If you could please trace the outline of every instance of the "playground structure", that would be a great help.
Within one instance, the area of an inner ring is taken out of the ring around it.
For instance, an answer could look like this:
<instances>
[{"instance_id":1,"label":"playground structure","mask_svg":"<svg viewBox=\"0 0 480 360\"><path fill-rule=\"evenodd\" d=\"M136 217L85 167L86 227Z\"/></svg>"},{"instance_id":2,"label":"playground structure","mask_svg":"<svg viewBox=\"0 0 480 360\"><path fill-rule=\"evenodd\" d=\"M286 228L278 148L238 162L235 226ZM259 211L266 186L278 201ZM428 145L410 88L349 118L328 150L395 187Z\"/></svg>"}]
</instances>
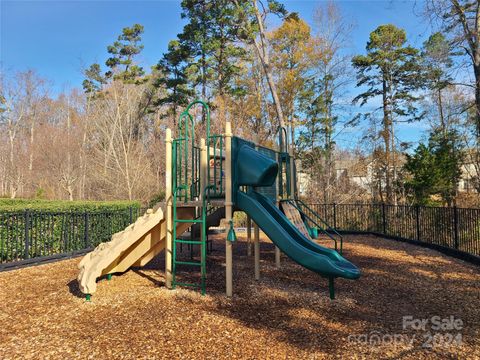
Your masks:
<instances>
[{"instance_id":1,"label":"playground structure","mask_svg":"<svg viewBox=\"0 0 480 360\"><path fill-rule=\"evenodd\" d=\"M270 149L232 135L231 123L226 121L224 134L210 134L210 115L208 105L198 100L191 103L180 116L176 137L172 139L172 130L166 129L166 177L165 200L156 210L149 210L134 223L112 237L110 242L101 244L80 261L78 280L80 289L88 299L96 290L96 282L99 277L127 271L130 267L143 266L160 253L165 251L165 284L168 289L179 286L197 288L205 295L207 273L206 268L208 237L208 228L219 223L222 216L229 225L225 244L226 296L233 296L233 262L232 247L236 238L232 218L234 210L247 213L248 235L250 239L250 221L254 221L255 278L259 279L259 228L265 233L276 246L275 252L276 264L280 266L280 251L302 266L328 279L330 297L334 299L334 279L338 277L349 279L359 279L360 270L342 256L343 244L341 235L321 219L319 215L300 200L297 195L295 158L288 144L286 129L280 129L277 150ZM196 105L202 106L205 112L205 137L196 142L195 120L189 111ZM184 266L199 268L199 280L195 283L179 282L177 276ZM198 246L200 250L198 255L189 262L179 258L179 249L184 245L191 247ZM319 231L334 243L334 250L317 244L314 239ZM180 237L190 228L190 238Z\"/></svg>"}]
</instances>

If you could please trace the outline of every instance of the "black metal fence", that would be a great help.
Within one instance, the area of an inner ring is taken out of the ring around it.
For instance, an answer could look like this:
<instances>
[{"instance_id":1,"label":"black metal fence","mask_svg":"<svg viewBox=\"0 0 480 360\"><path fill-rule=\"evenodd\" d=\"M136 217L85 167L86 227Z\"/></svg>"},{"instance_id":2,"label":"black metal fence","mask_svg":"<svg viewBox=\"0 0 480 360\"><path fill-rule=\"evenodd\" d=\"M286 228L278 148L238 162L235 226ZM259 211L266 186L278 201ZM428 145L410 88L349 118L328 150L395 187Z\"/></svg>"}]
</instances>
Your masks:
<instances>
[{"instance_id":1,"label":"black metal fence","mask_svg":"<svg viewBox=\"0 0 480 360\"><path fill-rule=\"evenodd\" d=\"M122 210L116 210L92 212L47 212L28 210L17 212L0 212L0 270L21 265L71 256L88 251L102 242L108 241L112 235L134 222L145 209L132 207ZM307 204L328 223L339 231L369 233L415 242L442 250L451 250L456 254L474 255L476 262L480 257L480 209L430 207L401 205L397 206L380 204L311 204Z\"/></svg>"},{"instance_id":2,"label":"black metal fence","mask_svg":"<svg viewBox=\"0 0 480 360\"><path fill-rule=\"evenodd\" d=\"M0 212L0 270L16 266L75 255L90 250L102 242L108 241L113 234L122 230L137 219L143 210L136 207L130 207L120 210L77 212L58 212L26 210L18 212Z\"/></svg>"},{"instance_id":3,"label":"black metal fence","mask_svg":"<svg viewBox=\"0 0 480 360\"><path fill-rule=\"evenodd\" d=\"M420 206L373 204L309 204L309 206L335 228L344 232L362 232L383 235L389 237L418 242L436 248L450 249L459 252L476 256L480 256L480 209L432 207Z\"/></svg>"}]
</instances>

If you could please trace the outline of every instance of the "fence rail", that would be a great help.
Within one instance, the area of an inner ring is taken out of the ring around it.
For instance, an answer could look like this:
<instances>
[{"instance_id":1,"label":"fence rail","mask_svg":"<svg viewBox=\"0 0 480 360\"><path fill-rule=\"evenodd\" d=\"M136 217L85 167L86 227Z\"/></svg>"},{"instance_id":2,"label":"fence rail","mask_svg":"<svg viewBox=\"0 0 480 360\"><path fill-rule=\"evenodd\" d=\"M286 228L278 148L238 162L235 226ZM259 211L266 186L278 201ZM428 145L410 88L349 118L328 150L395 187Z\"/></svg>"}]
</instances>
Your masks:
<instances>
[{"instance_id":1,"label":"fence rail","mask_svg":"<svg viewBox=\"0 0 480 360\"><path fill-rule=\"evenodd\" d=\"M432 207L420 206L373 204L311 204L307 204L318 213L333 227L344 232L361 232L378 234L390 237L414 241L434 247L449 249L476 256L480 256L480 209Z\"/></svg>"},{"instance_id":2,"label":"fence rail","mask_svg":"<svg viewBox=\"0 0 480 360\"><path fill-rule=\"evenodd\" d=\"M90 250L102 242L108 241L112 235L134 222L145 209L133 207L122 210L101 211L95 212L53 212L28 210L12 212L0 212L0 270L18 266L24 264L32 263L70 256ZM329 204L307 203L307 205L320 215L329 224L340 231L370 233L417 242L429 246L442 249L450 249L457 253L475 256L476 262L480 257L480 209L430 207L401 205L397 206L381 204Z\"/></svg>"},{"instance_id":3,"label":"fence rail","mask_svg":"<svg viewBox=\"0 0 480 360\"><path fill-rule=\"evenodd\" d=\"M0 270L25 264L44 261L52 259L70 256L89 250L101 243L109 240L113 234L122 230L127 226L135 221L143 211L135 206L120 210L78 212L72 211L66 211L58 212L29 210L10 212L0 212Z\"/></svg>"}]
</instances>

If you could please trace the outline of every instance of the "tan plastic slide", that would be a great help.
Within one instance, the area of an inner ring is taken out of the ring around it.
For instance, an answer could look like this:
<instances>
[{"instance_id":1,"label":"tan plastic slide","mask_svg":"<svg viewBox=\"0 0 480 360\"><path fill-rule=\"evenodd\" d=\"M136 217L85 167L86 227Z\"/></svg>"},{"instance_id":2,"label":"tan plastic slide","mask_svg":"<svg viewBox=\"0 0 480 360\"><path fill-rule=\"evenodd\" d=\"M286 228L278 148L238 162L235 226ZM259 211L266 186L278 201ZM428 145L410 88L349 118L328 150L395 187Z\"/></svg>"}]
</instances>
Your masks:
<instances>
[{"instance_id":1,"label":"tan plastic slide","mask_svg":"<svg viewBox=\"0 0 480 360\"><path fill-rule=\"evenodd\" d=\"M84 256L78 266L80 271L77 279L79 284L80 290L85 294L93 294L96 290L96 280L103 275L127 271L130 268L134 266L144 266L165 248L166 229L166 225L163 208L159 207L156 211L150 209L142 216L122 231L113 235L111 241L99 244L93 251ZM193 219L195 208L191 207L177 208L177 217L181 219ZM177 226L177 234L181 234L193 224L189 223L179 223Z\"/></svg>"}]
</instances>

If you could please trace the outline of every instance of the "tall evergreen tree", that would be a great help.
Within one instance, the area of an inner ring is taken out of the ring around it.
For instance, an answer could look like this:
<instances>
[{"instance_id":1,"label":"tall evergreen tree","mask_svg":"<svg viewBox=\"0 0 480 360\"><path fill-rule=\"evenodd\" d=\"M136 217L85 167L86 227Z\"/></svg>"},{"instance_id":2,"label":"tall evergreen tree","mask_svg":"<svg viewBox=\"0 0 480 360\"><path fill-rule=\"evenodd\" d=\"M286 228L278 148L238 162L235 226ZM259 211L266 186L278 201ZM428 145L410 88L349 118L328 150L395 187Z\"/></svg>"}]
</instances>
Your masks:
<instances>
[{"instance_id":1,"label":"tall evergreen tree","mask_svg":"<svg viewBox=\"0 0 480 360\"><path fill-rule=\"evenodd\" d=\"M166 90L155 102L155 106L168 106L167 115L171 115L174 125L179 115L178 107L186 106L193 95L193 91L189 86L186 71L188 64L188 50L177 40L169 41L168 50L159 62L154 68L155 75L153 85L158 88L163 88Z\"/></svg>"},{"instance_id":2,"label":"tall evergreen tree","mask_svg":"<svg viewBox=\"0 0 480 360\"><path fill-rule=\"evenodd\" d=\"M235 92L233 78L239 73L240 69L237 64L245 55L245 50L237 43L237 28L234 17L235 7L231 1L225 0L183 0L181 4L182 8L182 17L189 20L182 32L178 37L183 47L190 50L188 54L190 61L186 71L195 88L200 87L200 97L208 102L214 96L218 96L220 102L224 102L224 96Z\"/></svg>"},{"instance_id":3,"label":"tall evergreen tree","mask_svg":"<svg viewBox=\"0 0 480 360\"><path fill-rule=\"evenodd\" d=\"M417 120L422 116L418 114L415 103L419 98L414 92L422 86L421 68L418 55L418 50L406 44L407 40L405 31L390 24L380 26L371 33L366 48L368 54L355 56L351 61L357 72L357 87L366 87L366 91L355 97L353 103L358 103L362 106L374 98L381 97L383 117L382 119L383 129L381 133L384 142L385 154L385 166L386 172L385 176L387 201L396 203L396 195L393 189L393 183L396 179L396 153L394 124L400 120L407 121Z\"/></svg>"},{"instance_id":4,"label":"tall evergreen tree","mask_svg":"<svg viewBox=\"0 0 480 360\"><path fill-rule=\"evenodd\" d=\"M137 82L145 73L143 68L134 63L134 57L142 51L144 47L141 43L141 36L144 31L144 27L139 24L135 24L131 27L126 27L122 30L122 34L118 36L118 39L111 45L106 48L111 57L107 59L106 64L110 69L105 74L107 78L113 77L128 83Z\"/></svg>"},{"instance_id":5,"label":"tall evergreen tree","mask_svg":"<svg viewBox=\"0 0 480 360\"><path fill-rule=\"evenodd\" d=\"M439 126L445 135L448 129L448 125L444 109L443 92L452 82L452 78L450 74L450 70L453 64L452 56L453 54L445 37L442 33L438 32L430 36L427 41L424 42L421 57L423 63L427 85L432 94L433 101L436 105L438 113L437 115L440 121Z\"/></svg>"},{"instance_id":6,"label":"tall evergreen tree","mask_svg":"<svg viewBox=\"0 0 480 360\"><path fill-rule=\"evenodd\" d=\"M138 66L134 61L136 55L140 54L143 49L141 42L141 36L144 30L143 26L139 24L135 24L131 27L127 27L123 28L122 33L113 44L107 47L107 51L110 55L105 64L109 70L103 73L102 68L99 63L94 63L84 72L85 78L83 85L85 92L93 95L101 92L105 84L112 80L120 80L126 83L136 83L143 82L145 73L142 67Z\"/></svg>"}]
</instances>

